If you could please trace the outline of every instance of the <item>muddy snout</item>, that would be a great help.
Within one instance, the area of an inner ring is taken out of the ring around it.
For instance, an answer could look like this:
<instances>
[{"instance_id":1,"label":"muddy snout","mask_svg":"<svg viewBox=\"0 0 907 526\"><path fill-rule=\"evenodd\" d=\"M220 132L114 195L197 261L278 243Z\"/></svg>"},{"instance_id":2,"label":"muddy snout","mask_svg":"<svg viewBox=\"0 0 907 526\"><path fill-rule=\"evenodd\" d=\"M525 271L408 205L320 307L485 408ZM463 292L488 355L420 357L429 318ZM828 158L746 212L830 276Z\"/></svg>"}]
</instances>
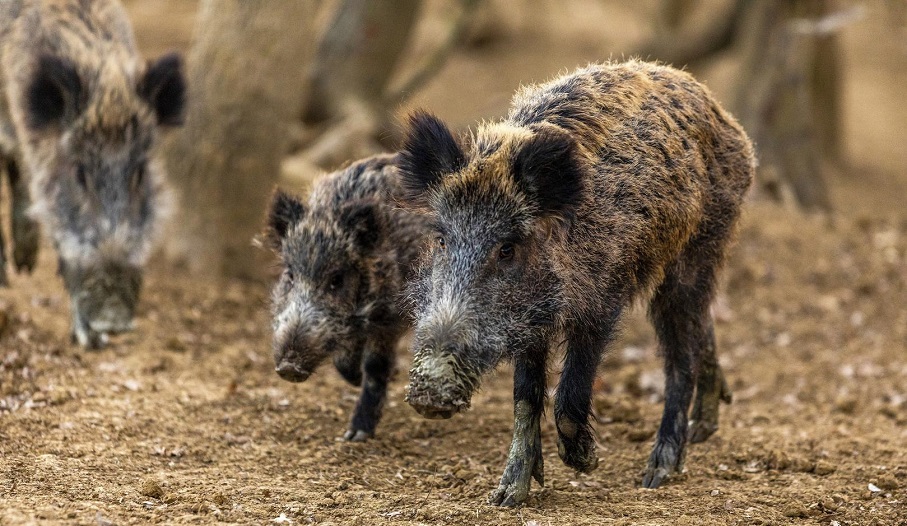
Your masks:
<instances>
[{"instance_id":1,"label":"muddy snout","mask_svg":"<svg viewBox=\"0 0 907 526\"><path fill-rule=\"evenodd\" d=\"M273 347L274 355L275 371L282 379L292 382L302 382L307 380L327 355L323 345L309 338L299 329L277 334Z\"/></svg>"},{"instance_id":2,"label":"muddy snout","mask_svg":"<svg viewBox=\"0 0 907 526\"><path fill-rule=\"evenodd\" d=\"M302 368L288 360L283 360L278 363L275 370L282 379L293 382L302 382L308 379L312 372Z\"/></svg>"},{"instance_id":3,"label":"muddy snout","mask_svg":"<svg viewBox=\"0 0 907 526\"><path fill-rule=\"evenodd\" d=\"M423 417L431 419L446 419L469 408L472 391L470 384L458 369L455 357L451 355L440 355L421 358L417 357L410 372L410 382L406 389L406 401Z\"/></svg>"}]
</instances>

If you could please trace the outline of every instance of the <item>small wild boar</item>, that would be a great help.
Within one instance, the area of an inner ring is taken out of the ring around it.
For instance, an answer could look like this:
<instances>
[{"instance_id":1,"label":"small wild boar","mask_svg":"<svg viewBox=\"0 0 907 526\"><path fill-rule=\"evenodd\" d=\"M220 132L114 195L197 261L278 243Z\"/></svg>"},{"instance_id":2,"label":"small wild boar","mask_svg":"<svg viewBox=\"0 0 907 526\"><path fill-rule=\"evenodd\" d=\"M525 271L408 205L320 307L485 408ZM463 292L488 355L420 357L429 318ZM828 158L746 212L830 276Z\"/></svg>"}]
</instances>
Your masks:
<instances>
[{"instance_id":1,"label":"small wild boar","mask_svg":"<svg viewBox=\"0 0 907 526\"><path fill-rule=\"evenodd\" d=\"M12 189L12 227L15 263L19 270L31 270L37 257L38 221L51 237L59 257L59 270L71 298L74 341L97 348L109 334L130 329L140 287L143 267L167 200L161 165L156 152L159 128L181 123L186 88L179 56L171 54L149 64L140 59L126 14L117 0L3 0L0 4L0 171L5 170ZM0 269L5 269L5 258L0 250Z\"/></svg>"},{"instance_id":2,"label":"small wild boar","mask_svg":"<svg viewBox=\"0 0 907 526\"><path fill-rule=\"evenodd\" d=\"M423 218L397 208L395 202L402 194L394 155L381 155L362 160L317 181L306 204L281 191L275 192L268 215L268 236L271 246L280 257L283 271L272 292L273 348L277 374L288 381L305 381L326 358L331 357L336 368L349 383L362 386L361 394L345 439L359 441L372 437L379 420L394 362L395 345L408 328L398 300L406 279L424 245L427 226Z\"/></svg>"},{"instance_id":3,"label":"small wild boar","mask_svg":"<svg viewBox=\"0 0 907 526\"><path fill-rule=\"evenodd\" d=\"M426 215L434 228L433 248L426 253L410 289L416 321L407 401L428 418L447 418L467 408L482 377L506 357L514 363L514 435L506 468L491 503L515 506L526 499L532 478L543 483L540 421L544 405L549 350L564 343L566 351L554 409L559 457L569 466L586 473L598 464L589 418L592 386L603 351L613 338L622 313L637 299L649 297L649 312L665 359L666 397L663 417L642 483L652 489L681 467L686 442L704 440L717 429L718 401L731 399L717 360L709 307L720 267L754 171L754 149L738 122L720 107L708 90L683 71L633 60L624 64L591 65L542 85L521 89L504 121L482 125L463 146L439 120L423 112L413 113L402 153L401 173L409 207Z\"/></svg>"}]
</instances>

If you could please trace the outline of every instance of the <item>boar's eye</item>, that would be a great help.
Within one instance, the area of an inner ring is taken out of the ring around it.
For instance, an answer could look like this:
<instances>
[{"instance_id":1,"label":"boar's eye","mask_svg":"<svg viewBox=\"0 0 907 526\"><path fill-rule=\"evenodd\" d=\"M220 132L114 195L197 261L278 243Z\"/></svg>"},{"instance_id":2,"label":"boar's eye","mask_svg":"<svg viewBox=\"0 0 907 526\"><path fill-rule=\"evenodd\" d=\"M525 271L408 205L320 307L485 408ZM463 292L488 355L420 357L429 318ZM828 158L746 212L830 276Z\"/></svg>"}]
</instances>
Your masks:
<instances>
[{"instance_id":1,"label":"boar's eye","mask_svg":"<svg viewBox=\"0 0 907 526\"><path fill-rule=\"evenodd\" d=\"M442 250L446 249L446 241L444 237L439 235L436 239L436 243L438 248Z\"/></svg>"},{"instance_id":2,"label":"boar's eye","mask_svg":"<svg viewBox=\"0 0 907 526\"><path fill-rule=\"evenodd\" d=\"M500 261L508 261L512 259L514 254L514 243L506 242L500 246L498 256Z\"/></svg>"},{"instance_id":3,"label":"boar's eye","mask_svg":"<svg viewBox=\"0 0 907 526\"><path fill-rule=\"evenodd\" d=\"M345 272L337 272L330 277L329 283L329 287L330 291L334 292L338 291L343 288L344 283L345 279Z\"/></svg>"}]
</instances>

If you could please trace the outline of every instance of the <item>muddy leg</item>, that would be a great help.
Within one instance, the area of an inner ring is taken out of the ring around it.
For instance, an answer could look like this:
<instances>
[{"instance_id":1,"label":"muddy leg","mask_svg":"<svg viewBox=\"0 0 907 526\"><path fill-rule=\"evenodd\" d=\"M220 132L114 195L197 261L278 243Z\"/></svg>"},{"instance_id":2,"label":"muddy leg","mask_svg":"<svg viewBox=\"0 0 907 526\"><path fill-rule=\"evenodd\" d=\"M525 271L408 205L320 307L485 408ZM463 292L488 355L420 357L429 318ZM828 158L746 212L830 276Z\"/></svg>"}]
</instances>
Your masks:
<instances>
[{"instance_id":1,"label":"muddy leg","mask_svg":"<svg viewBox=\"0 0 907 526\"><path fill-rule=\"evenodd\" d=\"M693 394L699 358L707 345L710 323L708 311L710 288L707 281L703 287L683 284L675 272L669 272L664 281L657 290L650 305L650 314L658 337L660 349L664 357L666 383L664 413L642 483L645 488L656 488L670 475L681 470L684 457L688 424L687 414Z\"/></svg>"},{"instance_id":2,"label":"muddy leg","mask_svg":"<svg viewBox=\"0 0 907 526\"><path fill-rule=\"evenodd\" d=\"M595 330L579 329L568 335L568 342L564 365L556 395L555 408L555 417L558 434L557 444L559 456L565 464L581 472L589 472L597 468L596 446L592 428L589 423L591 404L592 387L603 352L611 336L618 315L616 312L605 325Z\"/></svg>"},{"instance_id":3,"label":"muddy leg","mask_svg":"<svg viewBox=\"0 0 907 526\"><path fill-rule=\"evenodd\" d=\"M14 247L13 258L18 272L26 271L31 273L36 265L39 247L40 235L38 224L32 219L27 214L31 201L26 182L14 160L8 158L6 166L10 181L12 208L12 235Z\"/></svg>"},{"instance_id":4,"label":"muddy leg","mask_svg":"<svg viewBox=\"0 0 907 526\"><path fill-rule=\"evenodd\" d=\"M352 441L363 441L374 436L375 429L381 417L382 410L386 399L387 387L394 365L394 344L383 342L375 345L375 349L369 349L365 351L362 367L364 377L360 397L355 408L349 430L344 434L344 439Z\"/></svg>"},{"instance_id":5,"label":"muddy leg","mask_svg":"<svg viewBox=\"0 0 907 526\"><path fill-rule=\"evenodd\" d=\"M541 440L540 422L543 411L546 386L546 374L547 348L542 348L515 358L514 365L514 432L506 466L498 487L489 497L489 502L494 505L515 507L525 501L528 496L532 477L541 485L544 486L544 473Z\"/></svg>"},{"instance_id":6,"label":"muddy leg","mask_svg":"<svg viewBox=\"0 0 907 526\"><path fill-rule=\"evenodd\" d=\"M731 403L732 396L720 366L717 360L714 333L712 323L709 319L706 337L706 346L702 348L696 387L696 393L690 418L688 433L688 439L690 443L697 443L705 440L718 430L719 402Z\"/></svg>"}]
</instances>

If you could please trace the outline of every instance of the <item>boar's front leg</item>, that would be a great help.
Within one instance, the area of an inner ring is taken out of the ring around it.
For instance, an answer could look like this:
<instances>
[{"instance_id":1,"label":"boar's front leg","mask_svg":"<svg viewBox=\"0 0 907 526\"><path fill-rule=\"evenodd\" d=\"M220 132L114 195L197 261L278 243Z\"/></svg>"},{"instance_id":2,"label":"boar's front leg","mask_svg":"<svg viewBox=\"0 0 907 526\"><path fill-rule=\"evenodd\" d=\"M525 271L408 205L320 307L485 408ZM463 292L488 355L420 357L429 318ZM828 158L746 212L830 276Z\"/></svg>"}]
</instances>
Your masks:
<instances>
[{"instance_id":1,"label":"boar's front leg","mask_svg":"<svg viewBox=\"0 0 907 526\"><path fill-rule=\"evenodd\" d=\"M17 271L23 271L32 272L36 264L40 238L38 224L28 216L28 209L32 206L27 183L22 175L16 162L12 159L8 159L6 168L8 173L11 191L12 210L11 219L14 248L13 257Z\"/></svg>"},{"instance_id":2,"label":"boar's front leg","mask_svg":"<svg viewBox=\"0 0 907 526\"><path fill-rule=\"evenodd\" d=\"M574 327L569 333L564 365L556 395L555 408L555 418L558 435L557 443L559 456L566 465L581 472L590 472L598 466L595 438L589 422L591 407L592 388L602 354L613 333L614 326L619 315L618 309L607 320L603 325L596 327Z\"/></svg>"},{"instance_id":3,"label":"boar's front leg","mask_svg":"<svg viewBox=\"0 0 907 526\"><path fill-rule=\"evenodd\" d=\"M381 417L383 407L386 399L387 387L394 365L394 341L380 341L378 342L369 342L365 351L362 366L363 376L361 393L355 409L349 429L344 435L344 439L352 441L363 441L374 436L375 429Z\"/></svg>"},{"instance_id":4,"label":"boar's front leg","mask_svg":"<svg viewBox=\"0 0 907 526\"><path fill-rule=\"evenodd\" d=\"M517 356L514 361L514 433L506 467L497 489L490 494L489 502L494 505L507 506L516 506L525 501L528 496L532 477L541 485L544 486L544 473L541 440L540 420L543 412L546 387L546 375L547 347L543 346L538 349L528 350L525 354Z\"/></svg>"}]
</instances>

